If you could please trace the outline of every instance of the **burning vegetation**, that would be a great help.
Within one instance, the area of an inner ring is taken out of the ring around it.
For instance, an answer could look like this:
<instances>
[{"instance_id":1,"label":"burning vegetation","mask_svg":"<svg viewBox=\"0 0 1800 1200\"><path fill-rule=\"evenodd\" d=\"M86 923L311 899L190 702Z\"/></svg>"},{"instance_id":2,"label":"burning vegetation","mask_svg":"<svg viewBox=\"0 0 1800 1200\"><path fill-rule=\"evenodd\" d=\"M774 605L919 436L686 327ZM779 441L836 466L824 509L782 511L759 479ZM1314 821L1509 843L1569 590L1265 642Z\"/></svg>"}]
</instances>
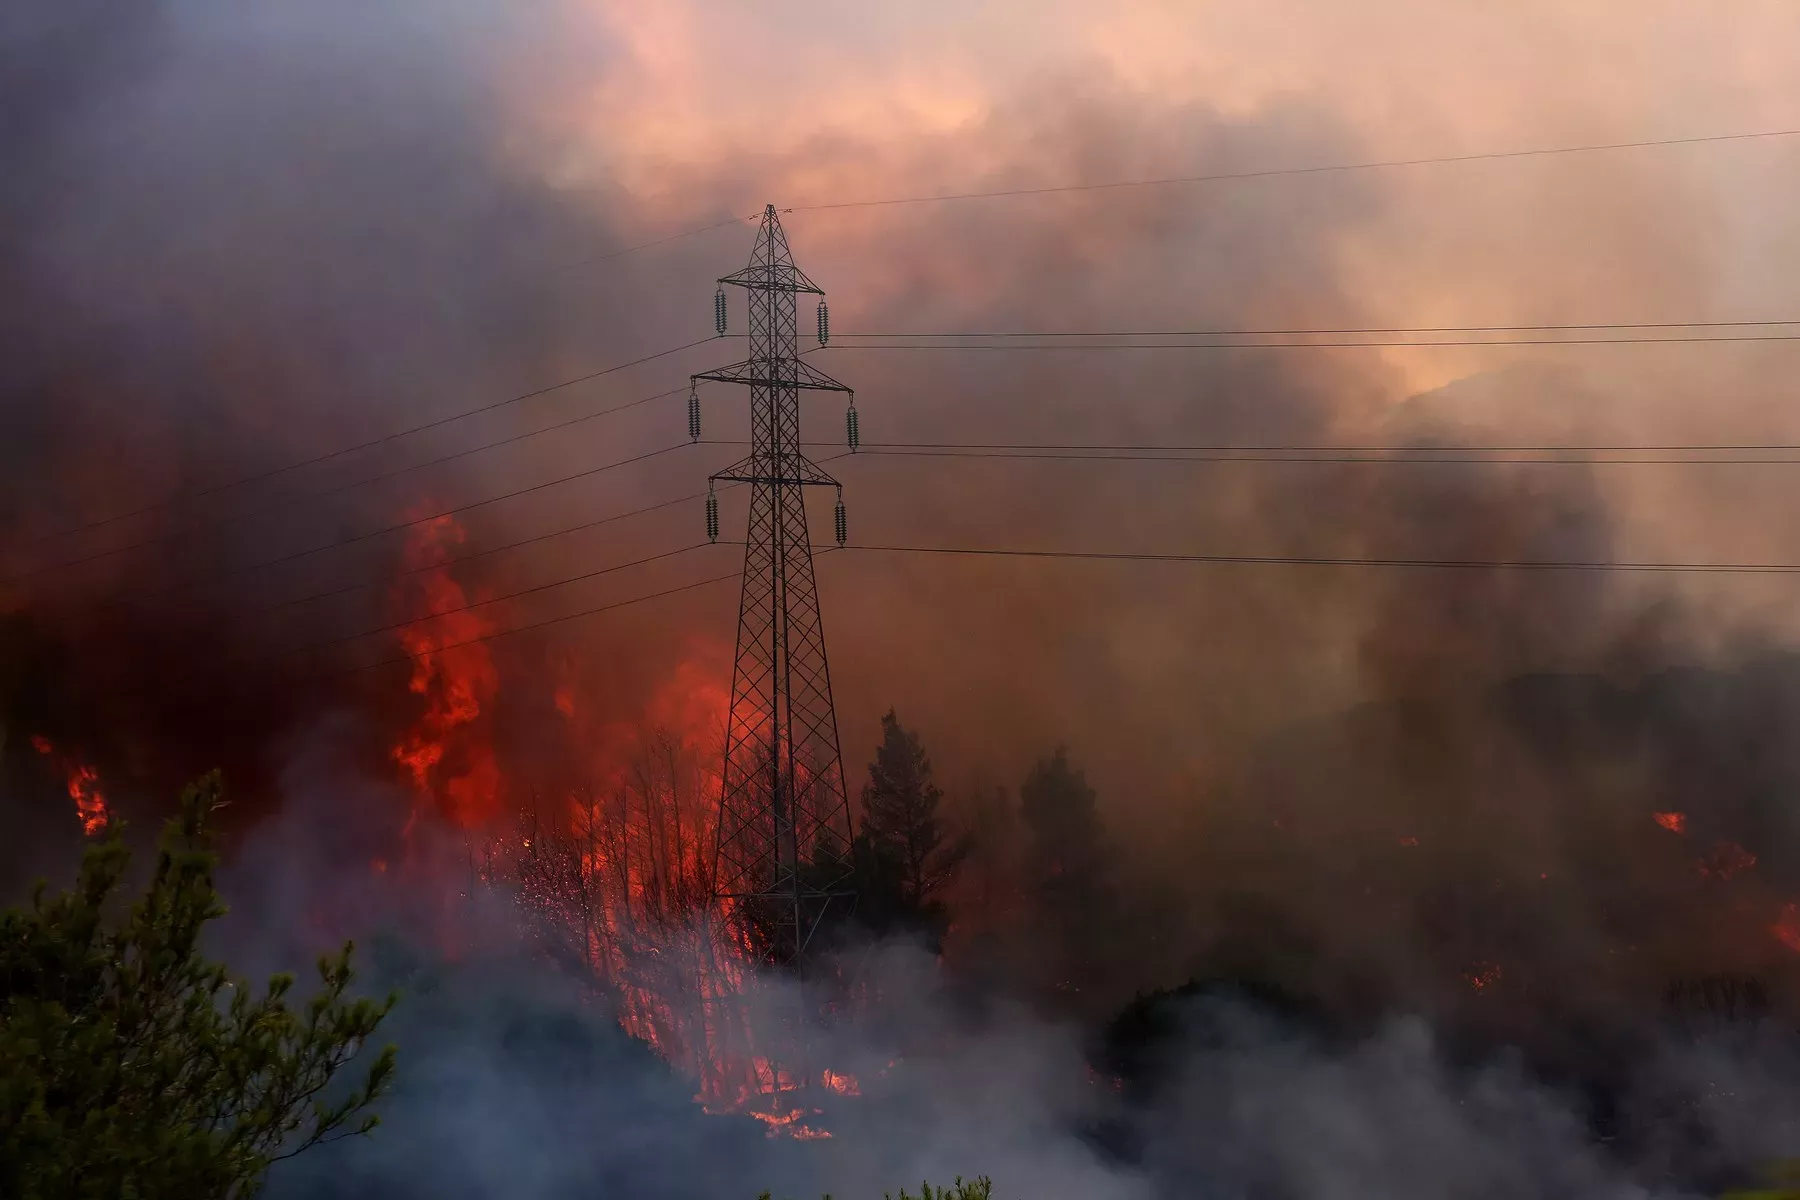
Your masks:
<instances>
[{"instance_id":1,"label":"burning vegetation","mask_svg":"<svg viewBox=\"0 0 1800 1200\"><path fill-rule=\"evenodd\" d=\"M49 739L41 735L33 735L30 742L37 753L58 764L66 779L66 788L84 833L89 836L98 835L106 829L110 816L105 797L100 790L98 772L94 767L68 757L59 755Z\"/></svg>"}]
</instances>

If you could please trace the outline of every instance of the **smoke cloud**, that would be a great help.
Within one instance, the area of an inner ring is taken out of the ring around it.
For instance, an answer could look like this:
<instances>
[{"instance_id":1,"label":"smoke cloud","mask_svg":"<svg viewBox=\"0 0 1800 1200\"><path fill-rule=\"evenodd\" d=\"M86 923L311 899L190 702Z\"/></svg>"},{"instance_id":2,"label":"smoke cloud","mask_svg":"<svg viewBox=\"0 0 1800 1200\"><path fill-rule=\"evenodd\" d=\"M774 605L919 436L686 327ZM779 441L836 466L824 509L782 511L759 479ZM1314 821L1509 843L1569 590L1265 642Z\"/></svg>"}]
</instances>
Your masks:
<instances>
[{"instance_id":1,"label":"smoke cloud","mask_svg":"<svg viewBox=\"0 0 1800 1200\"><path fill-rule=\"evenodd\" d=\"M873 1081L899 1039L907 1064L806 1152L693 1110L676 1083L539 963L431 963L440 914L394 872L412 799L395 790L392 746L419 710L398 655L409 521L457 507L458 553L541 538L455 567L464 596L498 597L702 540L697 501L552 537L556 530L690 495L735 449L684 448L677 394L531 438L531 430L663 392L739 351L711 344L388 441L381 438L705 337L710 281L742 264L747 224L615 256L621 249L778 203L802 265L831 291L839 344L818 361L857 389L865 441L1320 447L1796 443L1784 344L998 352L858 349L857 331L1272 329L1763 319L1792 312L1794 146L1786 139L912 205L819 209L835 201L1467 154L1791 125L1796 14L1771 2L1719 19L1655 5L1627 23L1543 2L1469 14L1417 3L1142 4L912 5L903 13L589 3L279 6L24 0L0 16L0 388L5 760L0 878L9 891L67 851L66 801L24 742L42 732L94 759L122 811L153 818L182 778L223 763L233 784L232 863L250 966L287 962L323 935L384 924L393 943L380 974L419 993L401 1033L422 1065L381 1138L317 1168L387 1194L434 1162L433 1195L494 1194L501 1159L540 1165L508 1195L567 1195L603 1177L637 1192L890 1187L921 1173L991 1172L1016 1194L1675 1195L1779 1150L1791 1130L1776 1046L1673 1042L1663 1028L1672 983L1755 977L1790 1018L1796 953L1774 930L1800 894L1789 730L1800 699L1789 576L953 559L848 550L819 562L851 778L891 705L922 733L945 780L1015 781L1060 742L1096 783L1127 919L1108 932L1109 984L1062 1019L1096 1024L1136 992L1197 979L1307 997L1329 1037L1244 1003L1200 1000L1153 1100L1088 1082L1086 1037L1020 997L1008 958L948 960L952 977L1001 976L1007 1008L921 995L912 1030L849 1034L835 1053ZM855 543L1405 560L1795 562L1793 471L1780 465L1145 462L910 458L871 452L840 460ZM732 596L725 584L492 643L498 692L481 719L516 794L567 787L595 758L558 707L579 694L599 730L697 722L682 702L727 684ZM730 571L727 546L494 604L491 629L535 623ZM890 994L931 990L934 970L900 949L876 957ZM742 438L745 416L707 393L707 438ZM1601 1142L1595 1078L1639 1143ZM760 90L741 67L780 55L784 88ZM966 929L1030 940L968 900ZM653 449L659 457L483 503ZM428 852L440 875L469 853L454 837ZM835 443L839 414L812 408L808 430ZM974 820L977 789L953 787L958 819Z\"/></svg>"}]
</instances>

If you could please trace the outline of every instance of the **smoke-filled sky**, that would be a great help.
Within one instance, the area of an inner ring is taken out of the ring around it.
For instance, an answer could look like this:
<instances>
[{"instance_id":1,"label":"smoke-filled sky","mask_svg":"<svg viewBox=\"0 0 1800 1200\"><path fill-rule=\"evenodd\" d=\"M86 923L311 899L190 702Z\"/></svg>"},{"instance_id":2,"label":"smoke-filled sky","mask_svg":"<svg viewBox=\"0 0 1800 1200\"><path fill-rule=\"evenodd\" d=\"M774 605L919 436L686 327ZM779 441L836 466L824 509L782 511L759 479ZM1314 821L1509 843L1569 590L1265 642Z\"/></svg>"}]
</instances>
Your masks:
<instances>
[{"instance_id":1,"label":"smoke-filled sky","mask_svg":"<svg viewBox=\"0 0 1800 1200\"><path fill-rule=\"evenodd\" d=\"M222 762L242 788L244 823L319 786L296 751L324 716L386 796L393 741L418 712L403 663L346 675L343 668L402 656L392 625L431 604L391 579L416 562L399 523L532 488L458 513L466 550L539 539L457 568L470 597L538 590L483 611L484 631L529 624L732 571L740 550L719 545L557 587L559 580L702 542L704 480L740 450L683 444L686 376L739 356L741 340L703 345L502 406L498 402L708 337L714 279L743 265L755 234L747 220L626 254L621 250L778 205L800 266L830 293L836 344L810 360L856 389L864 441L1273 446L1800 444L1792 343L958 353L857 348L857 333L1352 328L1800 320L1800 136L1302 174L1289 169L1800 128L1800 8L1777 0L1725 4L1279 0L855 4L436 0L12 0L0 10L0 593L5 625L5 883L68 818L22 738L41 732L95 760L124 811L153 811L171 781ZM1796 576L1446 570L938 558L851 550L818 560L840 724L853 785L889 706L921 733L958 805L975 779L1010 785L1059 742L1088 770L1121 856L1180 899L1123 991L1182 979L1202 947L1257 940L1324 996L1401 995L1430 1015L1436 968L1505 954L1521 989L1580 976L1600 998L1657 987L1669 970L1765 970L1795 958L1767 929L1800 890L1793 817ZM854 543L1265 556L1659 562L1800 563L1795 465L1086 462L862 456L837 459ZM515 790L552 780L584 736L713 718L730 671L735 592L721 583L493 643L500 699L483 717ZM1259 171L1240 180L835 209L841 202ZM1322 1076L1356 1100L1418 1048L1404 1029ZM743 393L706 388L707 438L744 436ZM836 398L806 398L820 458L843 436ZM1744 845L1759 864L1724 888L1717 854ZM432 428L294 471L281 469L431 422ZM531 438L522 434L668 391L674 393ZM1269 1094L1313 1090L1310 1059ZM727 542L744 520L741 494L723 495ZM556 713L577 702L593 719L571 735ZM1656 825L1657 810L1687 813L1687 833Z\"/></svg>"},{"instance_id":2,"label":"smoke-filled sky","mask_svg":"<svg viewBox=\"0 0 1800 1200\"><path fill-rule=\"evenodd\" d=\"M615 258L617 248L776 205L1323 165L1785 128L1800 120L1791 6L1585 8L1411 4L643 5L121 5L15 5L6 19L5 354L9 523L29 538L306 458L706 336L711 281L748 255L748 223ZM1763 319L1790 315L1797 140L1777 139L992 200L796 212L784 218L802 266L830 290L840 342L859 331L1278 328ZM963 561L847 554L820 563L846 752L854 766L890 704L921 729L946 770L1012 779L1034 753L1067 740L1122 821L1161 820L1275 730L1351 703L1549 668L1642 670L1779 639L1791 607L1785 578L1445 575L1345 569ZM817 361L859 390L866 440L1272 444L1781 442L1800 439L1785 404L1789 348L1779 343L1634 347L979 354L832 349ZM18 609L67 631L79 663L34 700L54 723L93 703L171 736L159 694L170 673L252 681L248 741L281 729L298 657L268 654L396 619L386 589L240 618L281 600L377 578L403 560L393 535L247 572L255 563L680 442L680 396L312 501L317 492L670 388L737 351L732 343L691 351L320 465L14 552L18 571L200 526L182 538L13 581ZM1084 463L880 458L839 462L856 542L1263 554L1729 561L1792 560L1787 468ZM539 706L571 671L622 717L728 667L733 596L725 584L509 642ZM511 541L693 492L736 451L703 446L463 513L470 547ZM500 594L699 541L698 501L489 558L466 569L475 595ZM731 570L723 547L541 593L489 611L494 626L516 625ZM708 391L708 436L742 436L741 395ZM182 724L183 768L243 751ZM392 656L391 634L329 648L326 665ZM392 671L355 677L362 704L404 703ZM840 410L817 402L809 423L825 443L841 437Z\"/></svg>"}]
</instances>

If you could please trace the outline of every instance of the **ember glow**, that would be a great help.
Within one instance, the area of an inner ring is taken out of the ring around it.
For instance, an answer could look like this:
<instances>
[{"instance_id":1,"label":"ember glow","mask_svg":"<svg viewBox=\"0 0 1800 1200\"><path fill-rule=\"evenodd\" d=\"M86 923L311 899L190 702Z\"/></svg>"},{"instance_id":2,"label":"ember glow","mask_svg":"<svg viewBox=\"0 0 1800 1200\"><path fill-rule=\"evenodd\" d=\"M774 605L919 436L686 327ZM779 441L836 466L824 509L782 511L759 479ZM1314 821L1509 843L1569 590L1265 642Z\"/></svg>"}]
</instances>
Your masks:
<instances>
[{"instance_id":1,"label":"ember glow","mask_svg":"<svg viewBox=\"0 0 1800 1200\"><path fill-rule=\"evenodd\" d=\"M1800 905L1789 901L1783 907L1776 922L1769 928L1774 937L1789 949L1800 954Z\"/></svg>"},{"instance_id":2,"label":"ember glow","mask_svg":"<svg viewBox=\"0 0 1800 1200\"><path fill-rule=\"evenodd\" d=\"M110 814L106 800L100 789L97 770L90 765L60 756L58 760L65 775L68 794L74 804L85 835L94 836L104 831L109 822ZM53 743L43 735L33 735L30 742L39 754L48 757L57 757Z\"/></svg>"},{"instance_id":3,"label":"ember glow","mask_svg":"<svg viewBox=\"0 0 1800 1200\"><path fill-rule=\"evenodd\" d=\"M1686 834L1687 817L1685 813L1677 811L1652 813L1653 818L1658 825L1665 829L1678 834Z\"/></svg>"},{"instance_id":4,"label":"ember glow","mask_svg":"<svg viewBox=\"0 0 1800 1200\"><path fill-rule=\"evenodd\" d=\"M1495 963L1484 962L1475 964L1465 972L1464 978L1471 988L1478 993L1487 991L1501 980L1503 976L1502 966Z\"/></svg>"},{"instance_id":5,"label":"ember glow","mask_svg":"<svg viewBox=\"0 0 1800 1200\"><path fill-rule=\"evenodd\" d=\"M1732 842L1720 842L1713 849L1698 865L1699 874L1704 879L1722 881L1728 881L1754 867L1758 860L1755 854Z\"/></svg>"}]
</instances>

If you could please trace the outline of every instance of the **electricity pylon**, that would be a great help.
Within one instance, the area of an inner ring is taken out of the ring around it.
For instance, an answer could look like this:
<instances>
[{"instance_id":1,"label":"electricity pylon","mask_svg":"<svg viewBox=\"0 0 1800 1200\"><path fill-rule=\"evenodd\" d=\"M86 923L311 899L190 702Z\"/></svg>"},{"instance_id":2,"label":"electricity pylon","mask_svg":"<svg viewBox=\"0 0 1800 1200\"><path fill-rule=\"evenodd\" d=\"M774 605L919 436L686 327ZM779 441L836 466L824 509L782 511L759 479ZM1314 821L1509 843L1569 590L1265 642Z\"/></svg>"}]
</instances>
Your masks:
<instances>
[{"instance_id":1,"label":"electricity pylon","mask_svg":"<svg viewBox=\"0 0 1800 1200\"><path fill-rule=\"evenodd\" d=\"M715 304L717 330L725 332L724 286L745 288L749 302L749 357L742 362L692 377L750 387L751 445L749 456L710 477L707 511L709 537L718 537L718 508L712 484L726 480L750 486L750 504L714 866L714 896L731 902L741 928L769 962L785 965L802 963L824 913L849 899L852 831L807 519L804 490L812 486L837 488L835 527L840 545L845 532L841 485L801 451L800 392L835 391L854 399L853 391L802 361L796 349L798 294L819 295L819 341L824 344L829 329L822 291L796 266L773 204L767 206L748 267L720 279ZM698 438L698 399L690 406L690 430ZM854 442L855 418L847 418Z\"/></svg>"}]
</instances>

